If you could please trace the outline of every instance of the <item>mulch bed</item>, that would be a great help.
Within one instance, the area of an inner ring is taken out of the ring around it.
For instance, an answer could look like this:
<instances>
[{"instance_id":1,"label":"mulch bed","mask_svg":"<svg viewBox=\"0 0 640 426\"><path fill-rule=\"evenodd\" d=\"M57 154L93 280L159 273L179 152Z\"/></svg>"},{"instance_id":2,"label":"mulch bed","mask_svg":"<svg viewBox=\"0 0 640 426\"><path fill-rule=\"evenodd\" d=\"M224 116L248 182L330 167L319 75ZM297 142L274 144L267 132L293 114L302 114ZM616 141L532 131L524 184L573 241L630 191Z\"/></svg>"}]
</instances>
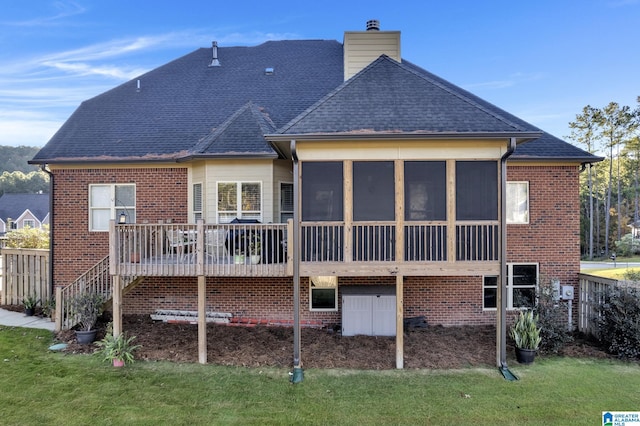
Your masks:
<instances>
[{"instance_id":1,"label":"mulch bed","mask_svg":"<svg viewBox=\"0 0 640 426\"><path fill-rule=\"evenodd\" d=\"M466 326L454 327L431 326L404 332L404 369L450 369L474 367L494 367L496 362L495 326ZM209 364L252 367L267 366L285 368L291 367L293 355L293 329L288 327L273 327L263 326L245 327L209 324L207 328L207 358ZM378 337L364 336L344 337L330 330L303 328L301 334L301 356L304 368L336 368L382 370L395 368L395 337ZM136 336L135 343L143 345L136 353L136 359L153 361L162 360L177 362L198 362L197 325L156 322L148 316L128 315L123 318L123 328L128 336ZM574 357L613 358L586 339L578 339L566 347L560 355ZM65 331L58 334L57 339L68 344L67 353L92 353L97 348L93 345L78 345L73 331ZM508 347L508 363L516 364L513 347ZM99 328L98 339L104 336L106 324L102 323Z\"/></svg>"},{"instance_id":2,"label":"mulch bed","mask_svg":"<svg viewBox=\"0 0 640 426\"><path fill-rule=\"evenodd\" d=\"M430 326L404 331L404 369L451 369L473 367L494 367L496 362L496 326ZM211 364L252 367L265 366L287 368L291 367L293 355L293 331L292 327L258 326L249 327L207 324L207 361ZM338 368L381 370L396 368L395 337L378 337L364 336L344 337L332 330L309 328L303 328L301 334L301 356L304 368ZM145 315L125 315L123 319L123 329L128 336L136 336L135 343L142 346L136 353L136 359L152 361L198 362L198 346L197 325L158 322ZM593 341L577 335L573 342L567 345L559 355L580 358L615 358L601 349ZM68 344L66 354L89 354L96 351L96 344L86 345L77 344L73 329L57 333L56 340ZM98 324L98 341L104 337L109 319L106 313ZM507 348L509 364L516 364L513 346ZM4 309L22 312L22 306L0 306Z\"/></svg>"}]
</instances>

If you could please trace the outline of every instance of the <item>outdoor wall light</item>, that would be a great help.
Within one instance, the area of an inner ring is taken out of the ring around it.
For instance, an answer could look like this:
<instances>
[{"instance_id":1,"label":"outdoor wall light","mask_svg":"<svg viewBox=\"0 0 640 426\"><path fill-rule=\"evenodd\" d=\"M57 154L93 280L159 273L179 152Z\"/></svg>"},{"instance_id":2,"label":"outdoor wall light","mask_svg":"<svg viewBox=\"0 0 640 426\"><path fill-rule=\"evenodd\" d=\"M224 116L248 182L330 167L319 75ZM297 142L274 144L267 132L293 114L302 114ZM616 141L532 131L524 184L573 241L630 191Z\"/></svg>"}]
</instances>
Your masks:
<instances>
[{"instance_id":1,"label":"outdoor wall light","mask_svg":"<svg viewBox=\"0 0 640 426\"><path fill-rule=\"evenodd\" d=\"M127 216L124 212L122 213L121 213L119 217L118 224L126 224L127 222Z\"/></svg>"}]
</instances>

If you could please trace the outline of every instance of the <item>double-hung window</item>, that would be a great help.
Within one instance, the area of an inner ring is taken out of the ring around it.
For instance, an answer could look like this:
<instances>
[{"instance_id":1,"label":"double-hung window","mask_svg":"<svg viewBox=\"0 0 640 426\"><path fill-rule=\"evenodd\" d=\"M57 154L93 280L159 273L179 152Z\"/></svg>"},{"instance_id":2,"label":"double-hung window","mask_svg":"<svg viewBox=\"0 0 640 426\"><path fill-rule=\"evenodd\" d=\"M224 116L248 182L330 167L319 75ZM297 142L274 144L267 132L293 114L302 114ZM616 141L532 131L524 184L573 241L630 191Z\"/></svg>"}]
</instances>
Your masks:
<instances>
[{"instance_id":1,"label":"double-hung window","mask_svg":"<svg viewBox=\"0 0 640 426\"><path fill-rule=\"evenodd\" d=\"M261 205L262 201L261 182L218 182L217 187L218 195L218 223L231 223L235 218L248 220L252 219L262 221L262 210Z\"/></svg>"},{"instance_id":2,"label":"double-hung window","mask_svg":"<svg viewBox=\"0 0 640 426\"><path fill-rule=\"evenodd\" d=\"M506 205L506 220L508 224L529 224L529 183L525 181L526 182L507 182Z\"/></svg>"},{"instance_id":3,"label":"double-hung window","mask_svg":"<svg viewBox=\"0 0 640 426\"><path fill-rule=\"evenodd\" d=\"M108 231L109 227L109 221L112 219L119 219L122 215L126 223L135 223L136 219L136 188L134 184L97 184L89 186L89 227L90 231Z\"/></svg>"},{"instance_id":4,"label":"double-hung window","mask_svg":"<svg viewBox=\"0 0 640 426\"><path fill-rule=\"evenodd\" d=\"M536 291L538 280L538 264L517 264L507 264L507 309L518 309L532 307L535 305L536 297ZM483 282L483 309L497 309L497 293L499 289L498 281L498 277L494 276L485 276Z\"/></svg>"}]
</instances>

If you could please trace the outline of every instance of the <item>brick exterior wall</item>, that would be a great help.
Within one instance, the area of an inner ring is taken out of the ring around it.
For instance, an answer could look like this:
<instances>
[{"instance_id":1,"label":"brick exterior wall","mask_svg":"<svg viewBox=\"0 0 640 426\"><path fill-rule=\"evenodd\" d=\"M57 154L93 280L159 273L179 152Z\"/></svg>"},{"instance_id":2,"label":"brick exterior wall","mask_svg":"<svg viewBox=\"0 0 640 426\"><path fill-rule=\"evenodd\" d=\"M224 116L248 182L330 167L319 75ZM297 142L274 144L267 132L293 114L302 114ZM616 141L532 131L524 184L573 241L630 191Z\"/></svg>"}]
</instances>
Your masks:
<instances>
[{"instance_id":1,"label":"brick exterior wall","mask_svg":"<svg viewBox=\"0 0 640 426\"><path fill-rule=\"evenodd\" d=\"M66 285L107 254L107 233L88 232L87 194L89 183L137 183L137 221L155 223L160 220L187 221L187 169L171 168L167 169L65 170L55 172L55 216L68 218L67 222L54 224L55 262L54 276L57 285ZM580 261L579 230L578 168L574 166L509 166L508 181L529 181L530 221L529 225L507 225L508 262L539 263L540 279L559 278L562 284L578 285L577 275ZM430 324L454 325L473 324L496 324L496 310L483 310L482 276L469 277L406 277L404 283L404 301L405 317L424 316ZM292 278L207 278L207 311L231 312L235 316L275 320L291 319L293 315ZM197 310L197 278L157 278L148 278L124 297L124 313L150 314L157 309ZM309 279L301 277L301 320L321 320L326 325L340 324L341 312L309 312ZM395 277L340 277L339 285L395 285Z\"/></svg>"},{"instance_id":2,"label":"brick exterior wall","mask_svg":"<svg viewBox=\"0 0 640 426\"><path fill-rule=\"evenodd\" d=\"M136 184L137 222L157 223L161 220L165 221L169 219L179 223L186 223L188 208L187 201L187 168L132 168L130 169L65 169L53 171L53 222L54 265L53 274L54 286L66 286L108 254L108 232L89 232L89 202L88 197L90 184Z\"/></svg>"}]
</instances>

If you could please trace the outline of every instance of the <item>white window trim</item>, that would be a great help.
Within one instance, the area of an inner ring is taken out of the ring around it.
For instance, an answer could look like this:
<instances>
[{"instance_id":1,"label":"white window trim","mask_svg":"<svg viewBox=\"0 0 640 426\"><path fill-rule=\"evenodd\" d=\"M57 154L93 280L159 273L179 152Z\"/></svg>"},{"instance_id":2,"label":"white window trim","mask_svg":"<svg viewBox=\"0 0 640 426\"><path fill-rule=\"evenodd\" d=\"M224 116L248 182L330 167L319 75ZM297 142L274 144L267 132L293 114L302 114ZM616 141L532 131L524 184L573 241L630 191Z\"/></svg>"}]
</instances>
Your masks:
<instances>
[{"instance_id":1,"label":"white window trim","mask_svg":"<svg viewBox=\"0 0 640 426\"><path fill-rule=\"evenodd\" d=\"M88 224L89 232L109 232L109 229L95 229L93 225L93 216L92 214L94 210L106 210L106 207L93 207L91 203L92 187L109 187L110 191L110 205L109 207L111 220L117 219L116 214L118 210L127 210L130 215L132 211L137 218L137 208L135 204L133 205L120 206L116 209L115 188L118 186L132 186L134 191L134 203L137 198L136 190L137 192L136 184L118 183L113 184L109 183L101 183L97 184L90 184L88 190Z\"/></svg>"},{"instance_id":2,"label":"white window trim","mask_svg":"<svg viewBox=\"0 0 640 426\"><path fill-rule=\"evenodd\" d=\"M507 310L521 310L525 308L513 307L513 290L517 288L531 288L531 285L521 286L523 285L515 286L513 284L513 266L521 266L534 265L536 268L536 279L535 290L537 291L540 273L538 263L524 262L515 262L513 263L507 263ZM496 292L499 291L500 284L499 279L496 286L484 286L484 280L485 276L483 276L482 283L482 301L483 311L496 311L498 308L487 308L484 304L484 292L485 288L496 288Z\"/></svg>"},{"instance_id":3,"label":"white window trim","mask_svg":"<svg viewBox=\"0 0 640 426\"><path fill-rule=\"evenodd\" d=\"M262 223L264 214L264 200L263 181L256 181L251 180L247 181L216 181L216 219L217 223L228 223L220 221L221 213L230 213L233 211L220 211L218 202L219 192L219 184L236 184L237 188L236 210L234 211L237 218L242 218L243 214L252 213L258 214L258 220ZM242 184L258 184L260 193L260 211L247 210L247 211L242 210Z\"/></svg>"},{"instance_id":4,"label":"white window trim","mask_svg":"<svg viewBox=\"0 0 640 426\"><path fill-rule=\"evenodd\" d=\"M314 312L338 312L338 276L321 276L319 277L309 277L309 311ZM313 308L312 303L312 293L314 289L334 289L334 308Z\"/></svg>"},{"instance_id":5,"label":"white window trim","mask_svg":"<svg viewBox=\"0 0 640 426\"><path fill-rule=\"evenodd\" d=\"M30 228L34 229L37 227L36 220L32 219L24 219L22 223L22 227L25 228L29 227Z\"/></svg>"},{"instance_id":6,"label":"white window trim","mask_svg":"<svg viewBox=\"0 0 640 426\"><path fill-rule=\"evenodd\" d=\"M516 216L513 212L515 205L510 203L509 199L507 196L506 203L507 208L506 221L507 224L529 224L530 218L530 200L529 181L507 181L507 187L511 185L526 185L526 218L523 220L517 220L509 219ZM508 187L507 194L509 193Z\"/></svg>"}]
</instances>

